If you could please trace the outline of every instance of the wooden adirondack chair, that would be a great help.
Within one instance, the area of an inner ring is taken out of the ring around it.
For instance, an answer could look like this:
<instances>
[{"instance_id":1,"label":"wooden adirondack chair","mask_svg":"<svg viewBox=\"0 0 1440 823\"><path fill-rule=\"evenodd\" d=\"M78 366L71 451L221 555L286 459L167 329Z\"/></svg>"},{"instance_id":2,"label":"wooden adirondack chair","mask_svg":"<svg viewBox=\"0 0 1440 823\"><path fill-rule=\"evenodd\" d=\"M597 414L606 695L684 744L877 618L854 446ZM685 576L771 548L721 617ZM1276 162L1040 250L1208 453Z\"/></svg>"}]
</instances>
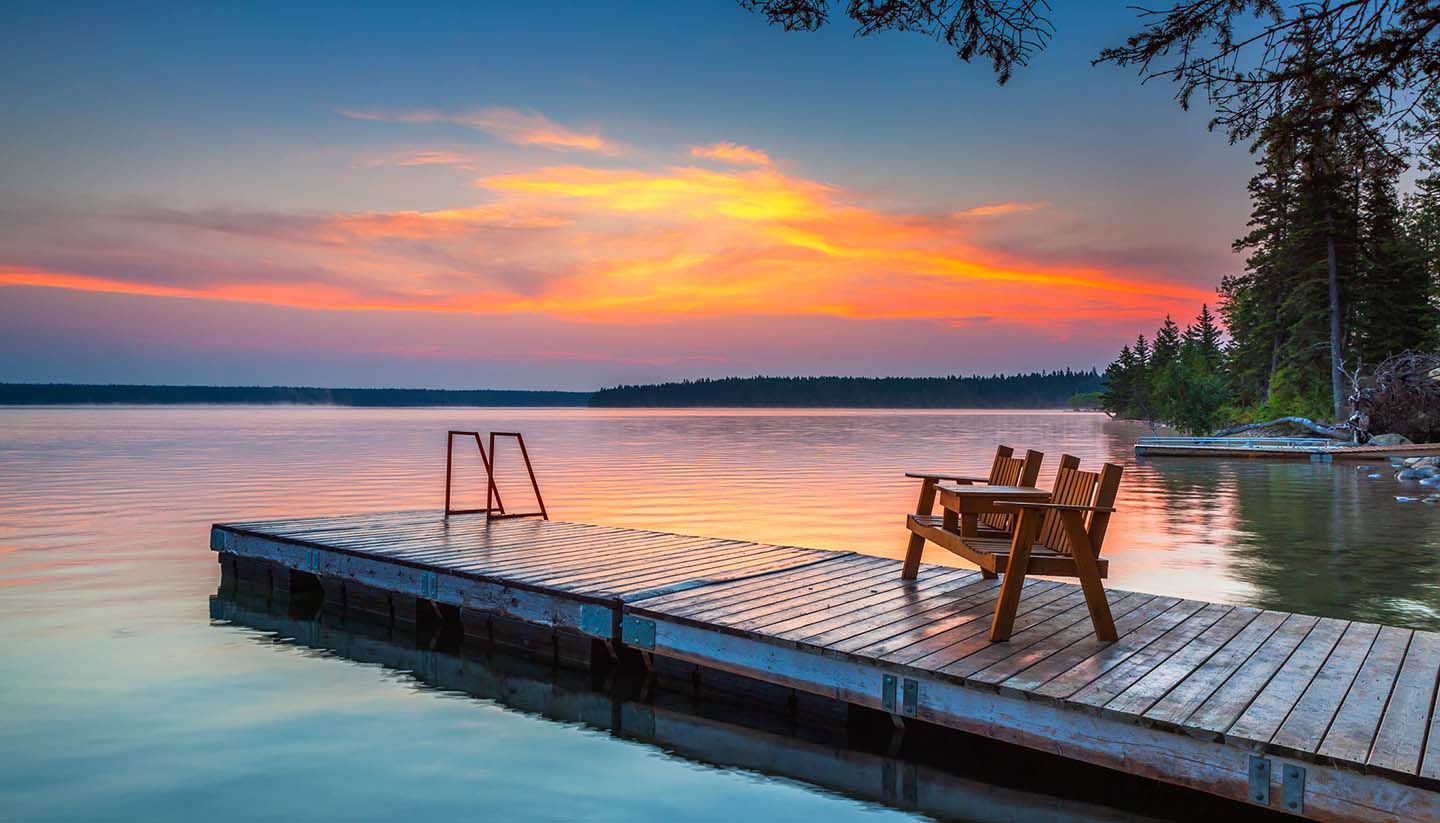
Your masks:
<instances>
[{"instance_id":1,"label":"wooden adirondack chair","mask_svg":"<svg viewBox=\"0 0 1440 823\"><path fill-rule=\"evenodd\" d=\"M940 527L942 517L933 513L937 483L947 481L961 485L980 483L999 486L1035 486L1044 454L1034 450L1027 450L1024 458L1014 457L1014 448L999 444L988 477L922 472L907 472L906 476L922 480L916 512L907 517L907 527L911 532L905 560L902 570L902 579L916 579L923 552L927 532ZM982 533L998 537L1008 536L1014 520L1013 513L994 512L979 517L979 528Z\"/></svg>"},{"instance_id":2,"label":"wooden adirondack chair","mask_svg":"<svg viewBox=\"0 0 1440 823\"><path fill-rule=\"evenodd\" d=\"M1005 575L991 628L991 641L1009 640L1026 573L1079 578L1097 639L1114 642L1118 636L1101 580L1108 575L1108 561L1099 557L1122 474L1122 466L1106 463L1099 472L1087 472L1062 464L1049 502L997 501L994 507L1018 512L1019 517L1010 540L981 537L965 539L961 544L968 550L957 552L988 570Z\"/></svg>"}]
</instances>

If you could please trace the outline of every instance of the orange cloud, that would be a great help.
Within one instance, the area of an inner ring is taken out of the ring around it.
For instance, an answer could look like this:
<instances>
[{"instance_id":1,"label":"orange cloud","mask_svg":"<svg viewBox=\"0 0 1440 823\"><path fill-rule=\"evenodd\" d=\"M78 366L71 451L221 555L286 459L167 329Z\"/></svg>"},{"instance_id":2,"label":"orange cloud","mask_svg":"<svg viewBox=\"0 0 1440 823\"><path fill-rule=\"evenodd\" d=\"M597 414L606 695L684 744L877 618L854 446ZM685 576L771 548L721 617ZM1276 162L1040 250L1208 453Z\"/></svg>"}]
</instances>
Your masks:
<instances>
[{"instance_id":1,"label":"orange cloud","mask_svg":"<svg viewBox=\"0 0 1440 823\"><path fill-rule=\"evenodd\" d=\"M734 164L747 165L768 166L772 164L772 160L767 153L747 146L728 142L719 142L705 146L692 146L689 151L691 156L698 158L713 159Z\"/></svg>"},{"instance_id":2,"label":"orange cloud","mask_svg":"<svg viewBox=\"0 0 1440 823\"><path fill-rule=\"evenodd\" d=\"M487 133L508 143L566 150L580 150L609 155L620 154L620 147L596 134L573 130L557 124L538 112L497 106L490 106L463 113L449 113L431 110L386 111L341 109L336 112L345 117L358 120L409 123L446 123L466 126Z\"/></svg>"},{"instance_id":3,"label":"orange cloud","mask_svg":"<svg viewBox=\"0 0 1440 823\"><path fill-rule=\"evenodd\" d=\"M486 313L520 312L620 324L669 322L688 317L774 316L928 320L954 324L999 321L1026 326L1048 339L1087 332L1105 321L1151 322L1166 313L1187 314L1214 295L1139 265L1109 265L1055 255L1040 258L990 245L970 217L1017 214L1042 234L1048 218L1034 203L998 203L948 214L877 209L843 187L782 173L771 165L753 163L719 170L687 166L654 169L551 166L484 176L474 181L484 202L447 209L345 212L328 214L164 212L56 217L8 236L0 224L0 247L17 251L22 259L0 260L0 283L174 297L201 297L325 309L391 309Z\"/></svg>"}]
</instances>

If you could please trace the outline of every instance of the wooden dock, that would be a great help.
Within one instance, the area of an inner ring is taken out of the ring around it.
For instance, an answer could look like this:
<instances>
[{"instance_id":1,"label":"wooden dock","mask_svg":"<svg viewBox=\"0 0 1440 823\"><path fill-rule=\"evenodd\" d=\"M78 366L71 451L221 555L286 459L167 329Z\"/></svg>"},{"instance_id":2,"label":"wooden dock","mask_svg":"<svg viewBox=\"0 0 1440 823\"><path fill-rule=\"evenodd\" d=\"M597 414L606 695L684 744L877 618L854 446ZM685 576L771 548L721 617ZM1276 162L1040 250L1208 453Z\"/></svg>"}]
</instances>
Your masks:
<instances>
[{"instance_id":1,"label":"wooden dock","mask_svg":"<svg viewBox=\"0 0 1440 823\"><path fill-rule=\"evenodd\" d=\"M1440 634L1117 590L1107 593L1121 638L1113 644L1095 641L1079 586L1038 579L1027 582L1010 642L992 645L986 635L999 584L970 570L924 566L917 582L900 580L900 561L857 554L541 520L489 520L482 515L445 518L435 511L215 525L211 541L227 573L286 589L320 588L336 604L404 621L439 621L478 635L512 623L568 661L598 665L626 649L693 664L942 726L1316 820L1440 820L1440 719L1434 711L1440 672Z\"/></svg>"}]
</instances>

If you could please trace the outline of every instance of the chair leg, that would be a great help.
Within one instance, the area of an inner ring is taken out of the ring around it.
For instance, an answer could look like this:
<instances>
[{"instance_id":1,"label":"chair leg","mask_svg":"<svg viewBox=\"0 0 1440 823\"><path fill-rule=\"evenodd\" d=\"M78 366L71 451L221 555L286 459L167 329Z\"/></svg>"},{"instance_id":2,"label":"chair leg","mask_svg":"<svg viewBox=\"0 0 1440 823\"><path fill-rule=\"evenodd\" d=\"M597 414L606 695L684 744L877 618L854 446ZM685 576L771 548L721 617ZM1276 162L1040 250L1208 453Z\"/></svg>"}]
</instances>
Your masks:
<instances>
[{"instance_id":1,"label":"chair leg","mask_svg":"<svg viewBox=\"0 0 1440 823\"><path fill-rule=\"evenodd\" d=\"M989 580L998 578L998 573L983 568L979 570L983 579Z\"/></svg>"},{"instance_id":2,"label":"chair leg","mask_svg":"<svg viewBox=\"0 0 1440 823\"><path fill-rule=\"evenodd\" d=\"M904 562L902 568L902 580L915 580L918 576L918 570L922 557L925 542L925 538L918 534L912 533L910 537Z\"/></svg>"},{"instance_id":3,"label":"chair leg","mask_svg":"<svg viewBox=\"0 0 1440 823\"><path fill-rule=\"evenodd\" d=\"M1085 596L1088 608L1097 639L1108 642L1117 641L1118 634L1099 573L1092 545L1083 523L1083 515L1078 512L1067 511L1060 514L1067 534L1079 581Z\"/></svg>"},{"instance_id":4,"label":"chair leg","mask_svg":"<svg viewBox=\"0 0 1440 823\"><path fill-rule=\"evenodd\" d=\"M917 578L919 565L921 561L926 540L920 534L912 533L910 537L904 562L902 568L902 579L913 580ZM931 478L924 478L922 482L920 494L917 503L916 514L922 516L930 515L933 511L934 500L936 495L936 481Z\"/></svg>"},{"instance_id":5,"label":"chair leg","mask_svg":"<svg viewBox=\"0 0 1440 823\"><path fill-rule=\"evenodd\" d=\"M1037 528L1039 515L1029 510L1023 510L1015 529L1006 569L989 636L992 642L1008 641L1012 633L1014 620L1023 587L1034 538Z\"/></svg>"}]
</instances>

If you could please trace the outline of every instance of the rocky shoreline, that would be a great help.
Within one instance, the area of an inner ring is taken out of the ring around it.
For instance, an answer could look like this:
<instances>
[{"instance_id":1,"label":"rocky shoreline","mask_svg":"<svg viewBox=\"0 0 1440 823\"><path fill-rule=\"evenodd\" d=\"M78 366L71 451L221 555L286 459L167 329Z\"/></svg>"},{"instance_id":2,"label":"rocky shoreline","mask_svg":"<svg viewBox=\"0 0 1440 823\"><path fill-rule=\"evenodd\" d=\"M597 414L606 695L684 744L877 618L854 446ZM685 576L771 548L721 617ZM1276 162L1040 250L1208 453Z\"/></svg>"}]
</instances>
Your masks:
<instances>
[{"instance_id":1,"label":"rocky shoreline","mask_svg":"<svg viewBox=\"0 0 1440 823\"><path fill-rule=\"evenodd\" d=\"M1392 467L1396 469L1393 474L1393 478L1403 484L1407 489L1415 491L1416 495L1396 495L1396 501L1402 503L1419 502L1432 505L1440 505L1440 457L1428 456L1392 461ZM1374 466L1363 465L1356 467L1356 471L1366 472L1366 476L1371 479L1381 479L1386 476Z\"/></svg>"}]
</instances>

